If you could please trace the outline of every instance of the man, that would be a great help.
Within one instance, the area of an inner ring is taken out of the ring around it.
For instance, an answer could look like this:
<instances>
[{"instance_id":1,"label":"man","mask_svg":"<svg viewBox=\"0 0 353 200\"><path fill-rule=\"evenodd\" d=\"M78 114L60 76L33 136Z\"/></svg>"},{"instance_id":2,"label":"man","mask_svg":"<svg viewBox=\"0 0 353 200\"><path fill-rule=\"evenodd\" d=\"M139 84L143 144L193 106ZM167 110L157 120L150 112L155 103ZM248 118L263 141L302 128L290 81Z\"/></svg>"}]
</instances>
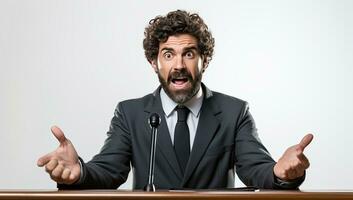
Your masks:
<instances>
[{"instance_id":1,"label":"man","mask_svg":"<svg viewBox=\"0 0 353 200\"><path fill-rule=\"evenodd\" d=\"M44 166L46 170L61 189L110 189L119 187L127 179L131 164L134 175L133 189L142 189L147 182L150 141L150 130L148 119L151 113L158 113L161 117L161 123L157 140L155 175L155 184L158 189L181 188L221 188L234 187L235 169L237 174L245 185L271 189L296 189L304 181L305 171L309 166L309 162L303 153L305 147L310 143L313 138L311 134L306 135L300 143L288 148L277 163L272 159L266 149L259 140L253 118L250 113L246 102L239 99L209 90L201 81L203 74L212 58L214 45L214 39L203 21L198 15L178 10L169 13L165 16L158 16L149 23L145 30L145 38L143 42L146 57L158 76L161 86L153 93L138 99L123 101L118 104L108 132L108 136L100 153L87 163L80 159L72 144L58 127L52 127L53 134L60 141L60 146L54 151L38 159L38 166Z\"/></svg>"}]
</instances>

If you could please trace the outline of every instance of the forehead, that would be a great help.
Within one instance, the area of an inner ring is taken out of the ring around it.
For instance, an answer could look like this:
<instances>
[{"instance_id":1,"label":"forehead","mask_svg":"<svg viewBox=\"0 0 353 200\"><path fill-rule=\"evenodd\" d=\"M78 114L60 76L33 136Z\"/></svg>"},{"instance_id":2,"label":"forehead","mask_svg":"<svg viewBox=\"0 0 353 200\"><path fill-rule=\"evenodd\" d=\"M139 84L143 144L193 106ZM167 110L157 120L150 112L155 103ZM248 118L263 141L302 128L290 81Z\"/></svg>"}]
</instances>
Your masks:
<instances>
[{"instance_id":1,"label":"forehead","mask_svg":"<svg viewBox=\"0 0 353 200\"><path fill-rule=\"evenodd\" d=\"M169 36L166 42L161 42L159 46L160 48L158 49L163 50L163 48L182 49L188 47L197 47L197 40L194 36L187 34L179 34L177 35Z\"/></svg>"}]
</instances>

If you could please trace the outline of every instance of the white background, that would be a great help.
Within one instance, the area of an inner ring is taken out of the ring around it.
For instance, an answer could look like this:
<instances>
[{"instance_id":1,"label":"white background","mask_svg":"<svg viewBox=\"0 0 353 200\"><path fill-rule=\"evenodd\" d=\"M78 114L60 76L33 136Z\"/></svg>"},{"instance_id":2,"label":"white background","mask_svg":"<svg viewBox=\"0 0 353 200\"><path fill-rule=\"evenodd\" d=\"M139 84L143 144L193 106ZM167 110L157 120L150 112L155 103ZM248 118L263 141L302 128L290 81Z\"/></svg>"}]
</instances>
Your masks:
<instances>
[{"instance_id":1,"label":"white background","mask_svg":"<svg viewBox=\"0 0 353 200\"><path fill-rule=\"evenodd\" d=\"M204 82L210 88L248 101L262 140L276 161L287 147L299 142L302 137L309 132L315 135L314 142L305 150L312 164L307 173L307 179L300 189L353 189L353 132L353 79L353 1L307 1L191 1L187 0L169 1L140 1L136 0L122 1L68 1L0 0L0 189L16 188L20 189L55 188L55 183L51 181L43 169L36 166L37 159L42 155L55 149L58 143L50 132L50 125L59 125L75 145L80 156L87 161L98 152L104 141L116 103L126 99L140 97L153 91L158 85L157 77L145 59L142 46L144 28L150 19L176 9L184 9L199 13L207 23L216 40L215 55L204 75ZM122 188L131 188L130 179ZM242 186L238 180L235 186Z\"/></svg>"}]
</instances>

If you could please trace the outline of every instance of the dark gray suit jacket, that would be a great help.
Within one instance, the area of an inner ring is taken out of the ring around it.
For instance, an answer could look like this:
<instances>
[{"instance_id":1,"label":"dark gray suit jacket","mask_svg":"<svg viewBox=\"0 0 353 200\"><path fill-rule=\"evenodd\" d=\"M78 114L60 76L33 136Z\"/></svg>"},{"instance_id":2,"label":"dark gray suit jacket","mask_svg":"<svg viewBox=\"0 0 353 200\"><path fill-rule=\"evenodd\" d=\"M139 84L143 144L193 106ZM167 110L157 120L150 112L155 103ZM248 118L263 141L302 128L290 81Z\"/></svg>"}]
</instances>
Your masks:
<instances>
[{"instance_id":1,"label":"dark gray suit jacket","mask_svg":"<svg viewBox=\"0 0 353 200\"><path fill-rule=\"evenodd\" d=\"M127 100L119 103L115 111L105 143L99 154L87 163L83 163L82 169L83 175L79 183L72 185L59 185L59 189L111 189L116 188L126 181L131 166L134 174L133 189L142 189L148 181L148 169L151 140L148 119L151 113L158 112L162 119L158 132L154 181L157 189L184 188L223 188L234 187L234 181L235 171L244 184L261 188L297 188L305 178L289 186L277 184L273 172L275 162L260 141L254 121L249 112L247 103L239 99L212 91L202 85L205 96L201 109L200 117L192 150L184 175L183 176L177 160L165 120L159 93L160 87L153 93L138 99Z\"/></svg>"}]
</instances>

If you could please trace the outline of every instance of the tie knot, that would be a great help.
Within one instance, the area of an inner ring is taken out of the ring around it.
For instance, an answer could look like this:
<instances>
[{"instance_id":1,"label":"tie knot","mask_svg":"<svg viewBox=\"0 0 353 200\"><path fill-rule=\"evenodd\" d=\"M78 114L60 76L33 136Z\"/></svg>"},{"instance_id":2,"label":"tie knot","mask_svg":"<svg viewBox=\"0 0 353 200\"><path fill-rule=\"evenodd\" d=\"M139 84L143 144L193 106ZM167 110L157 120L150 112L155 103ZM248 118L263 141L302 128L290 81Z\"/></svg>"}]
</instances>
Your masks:
<instances>
[{"instance_id":1,"label":"tie knot","mask_svg":"<svg viewBox=\"0 0 353 200\"><path fill-rule=\"evenodd\" d=\"M177 111L178 117L178 122L183 122L187 120L187 117L189 113L190 112L188 108L184 106L178 106L174 109Z\"/></svg>"}]
</instances>

